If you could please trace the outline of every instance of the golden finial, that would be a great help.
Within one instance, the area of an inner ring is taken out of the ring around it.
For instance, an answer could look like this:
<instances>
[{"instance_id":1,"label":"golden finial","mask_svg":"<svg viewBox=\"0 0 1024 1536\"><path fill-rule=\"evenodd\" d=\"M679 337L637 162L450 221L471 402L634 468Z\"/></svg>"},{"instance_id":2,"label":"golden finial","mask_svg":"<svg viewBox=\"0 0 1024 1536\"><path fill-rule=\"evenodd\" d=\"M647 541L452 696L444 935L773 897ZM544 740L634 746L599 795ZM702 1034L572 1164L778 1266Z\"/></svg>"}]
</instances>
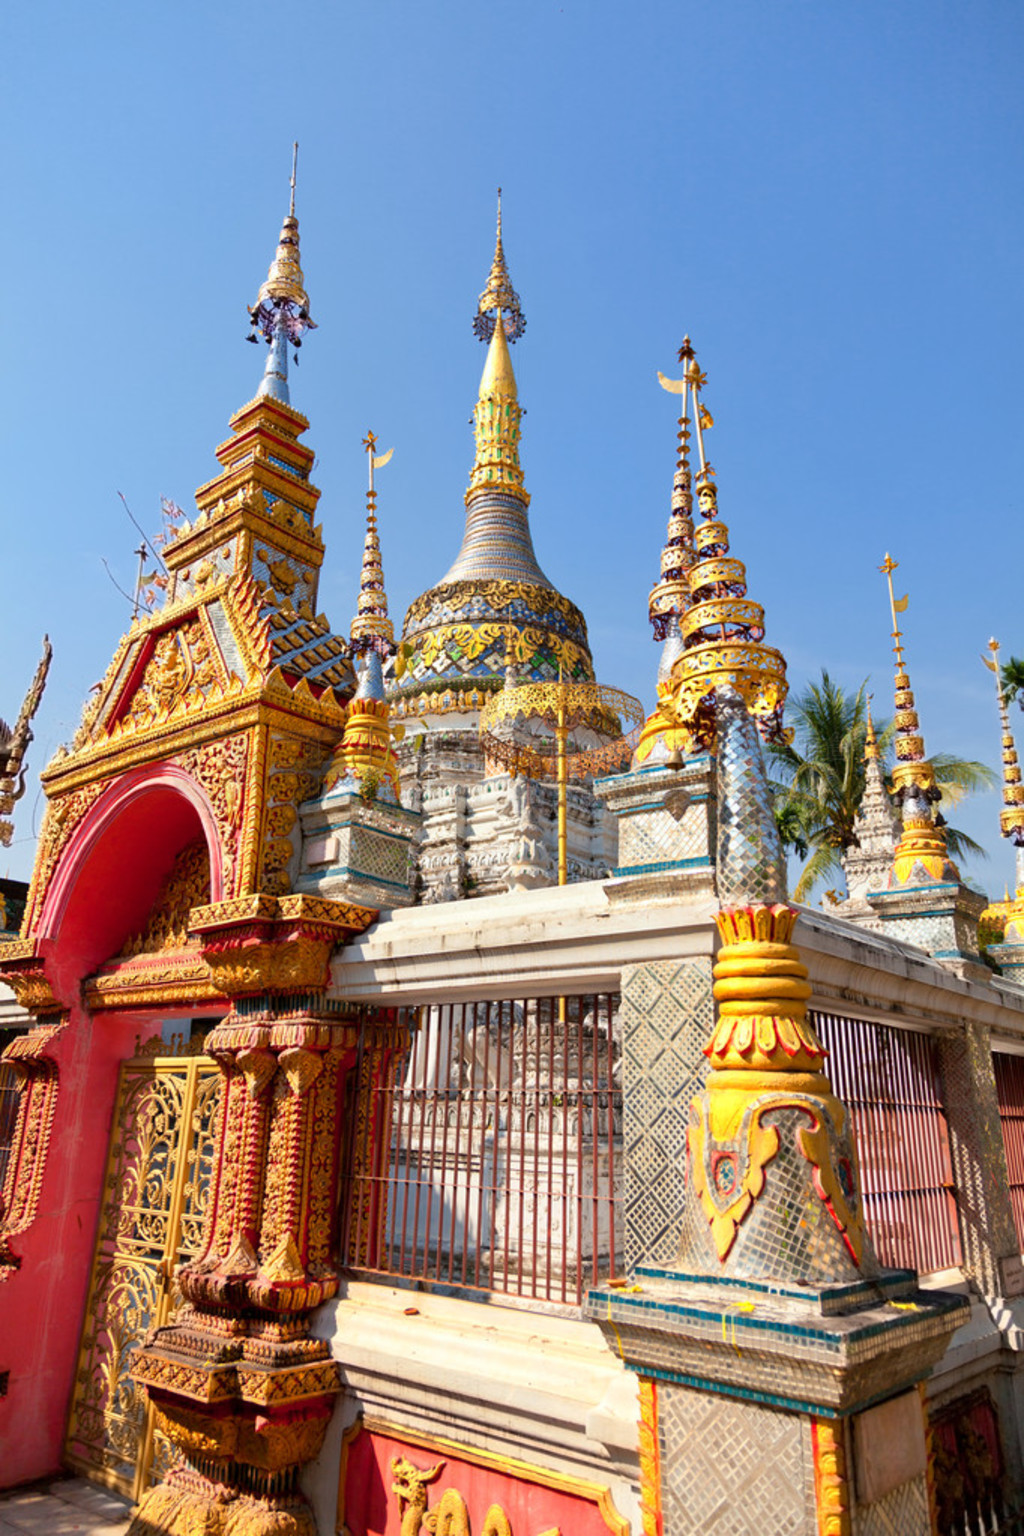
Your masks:
<instances>
[{"instance_id":1,"label":"golden finial","mask_svg":"<svg viewBox=\"0 0 1024 1536\"><path fill-rule=\"evenodd\" d=\"M477 313L473 321L474 332L480 340L490 341L497 321L501 321L508 341L514 343L525 332L526 322L518 295L512 286L503 249L502 231L501 190L499 186L498 194L497 229L495 251L487 283L479 299Z\"/></svg>"},{"instance_id":2,"label":"golden finial","mask_svg":"<svg viewBox=\"0 0 1024 1536\"><path fill-rule=\"evenodd\" d=\"M870 696L866 701L866 728L865 739L864 762L878 761L879 753L871 709Z\"/></svg>"},{"instance_id":3,"label":"golden finial","mask_svg":"<svg viewBox=\"0 0 1024 1536\"><path fill-rule=\"evenodd\" d=\"M682 618L683 649L665 682L659 684L659 711L687 736L690 750L709 749L715 742L718 690L738 693L768 739L782 737L782 712L787 692L786 663L780 652L764 644L764 608L746 598L746 574L742 561L728 557L729 530L718 514L715 472L706 458L702 434L712 421L699 396L707 377L700 369L689 338L685 338L678 357L685 365L683 381L662 381L665 388L684 397L688 389L692 404L700 468L695 490L702 519L693 534L695 559L688 572L689 603Z\"/></svg>"},{"instance_id":4,"label":"golden finial","mask_svg":"<svg viewBox=\"0 0 1024 1536\"><path fill-rule=\"evenodd\" d=\"M689 605L689 571L693 564L692 477L689 460L690 420L688 413L689 379L671 380L659 371L657 376L663 390L680 397L677 438L677 455L666 541L662 551L660 578L653 586L649 598L649 617L653 627L655 641L665 641L670 633L678 635L678 621ZM679 361L687 361L693 354L688 335L679 351Z\"/></svg>"},{"instance_id":5,"label":"golden finial","mask_svg":"<svg viewBox=\"0 0 1024 1536\"><path fill-rule=\"evenodd\" d=\"M894 695L894 747L896 760L892 773L894 799L899 808L902 822L902 834L895 850L892 883L897 886L921 883L921 871L930 881L959 880L959 872L948 856L944 820L933 808L942 798L931 763L927 758L914 697L903 656L903 637L896 617L908 609L909 595L896 598L891 575L898 565L887 552L879 569L887 578L892 624L892 635L895 660Z\"/></svg>"},{"instance_id":6,"label":"golden finial","mask_svg":"<svg viewBox=\"0 0 1024 1536\"><path fill-rule=\"evenodd\" d=\"M308 314L309 302L304 286L304 278L300 260L298 219L295 214L295 195L298 145L296 141L293 145L293 158L290 182L290 211L283 223L276 254L270 266L267 278L259 290L256 307L250 312L256 322L258 311L265 307L286 304L296 307L303 315L306 327L314 328Z\"/></svg>"},{"instance_id":7,"label":"golden finial","mask_svg":"<svg viewBox=\"0 0 1024 1536\"><path fill-rule=\"evenodd\" d=\"M369 429L361 444L368 455L367 528L365 538L357 616L352 621L350 632L351 649L354 654L374 651L382 658L395 652L393 624L389 617L376 517L376 493L374 481L374 471L385 466L393 456L393 448L381 455L375 455L378 437Z\"/></svg>"},{"instance_id":8,"label":"golden finial","mask_svg":"<svg viewBox=\"0 0 1024 1536\"><path fill-rule=\"evenodd\" d=\"M924 743L909 676L905 669L903 651L903 638L896 615L906 612L909 604L909 596L895 597L892 574L899 564L887 553L879 569L887 578L892 624L892 636L895 659L895 737L894 744L897 761L893 773L893 781L897 791L913 784L925 790L933 790L935 785L934 774L925 756Z\"/></svg>"},{"instance_id":9,"label":"golden finial","mask_svg":"<svg viewBox=\"0 0 1024 1536\"><path fill-rule=\"evenodd\" d=\"M1000 829L1003 836L1012 839L1018 848L1024 847L1024 786L1021 782L1021 772L1006 703L999 660L999 642L992 637L988 644L992 660L983 656L982 660L993 673L995 678L1002 739L1003 783L1003 807L1000 812Z\"/></svg>"},{"instance_id":10,"label":"golden finial","mask_svg":"<svg viewBox=\"0 0 1024 1536\"><path fill-rule=\"evenodd\" d=\"M309 302L300 261L298 220L295 215L295 192L298 142L293 147L289 213L283 223L276 254L258 294L256 304L249 309L251 328L247 339L255 344L261 334L271 349L264 377L258 393L289 403L287 348L300 348L305 331L316 328L309 314Z\"/></svg>"}]
</instances>

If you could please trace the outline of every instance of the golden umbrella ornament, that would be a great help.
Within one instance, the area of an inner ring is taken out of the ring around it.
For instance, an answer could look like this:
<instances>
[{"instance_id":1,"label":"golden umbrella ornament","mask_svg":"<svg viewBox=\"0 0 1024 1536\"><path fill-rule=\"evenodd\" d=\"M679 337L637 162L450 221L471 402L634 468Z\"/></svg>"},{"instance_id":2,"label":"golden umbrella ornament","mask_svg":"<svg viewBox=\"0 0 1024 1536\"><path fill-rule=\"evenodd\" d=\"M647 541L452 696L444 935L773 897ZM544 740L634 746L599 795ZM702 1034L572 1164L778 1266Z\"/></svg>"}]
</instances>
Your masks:
<instances>
[{"instance_id":1,"label":"golden umbrella ornament","mask_svg":"<svg viewBox=\"0 0 1024 1536\"><path fill-rule=\"evenodd\" d=\"M641 701L620 690L593 682L566 682L560 670L558 681L518 684L510 674L503 689L493 694L480 714L479 731L487 757L512 772L537 779L555 778L558 786L558 885L567 884L567 786L570 778L579 780L628 768L645 714Z\"/></svg>"}]
</instances>

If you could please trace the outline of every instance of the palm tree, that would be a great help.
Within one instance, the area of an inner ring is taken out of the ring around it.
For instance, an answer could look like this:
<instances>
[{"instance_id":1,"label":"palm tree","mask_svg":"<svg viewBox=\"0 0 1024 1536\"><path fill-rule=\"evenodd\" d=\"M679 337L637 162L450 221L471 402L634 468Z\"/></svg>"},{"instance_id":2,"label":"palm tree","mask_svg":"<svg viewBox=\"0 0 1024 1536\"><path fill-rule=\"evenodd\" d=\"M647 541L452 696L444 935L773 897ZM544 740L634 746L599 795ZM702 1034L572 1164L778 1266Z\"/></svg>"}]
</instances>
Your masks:
<instances>
[{"instance_id":1,"label":"palm tree","mask_svg":"<svg viewBox=\"0 0 1024 1536\"><path fill-rule=\"evenodd\" d=\"M1007 700L1012 701L1016 699L1020 708L1024 712L1024 660L1012 656L1001 666L1001 676Z\"/></svg>"},{"instance_id":2,"label":"palm tree","mask_svg":"<svg viewBox=\"0 0 1024 1536\"><path fill-rule=\"evenodd\" d=\"M790 700L787 713L794 732L792 745L770 744L769 763L778 776L772 787L775 794L776 818L782 842L806 860L794 893L794 900L804 900L820 880L842 876L842 857L856 842L855 822L865 787L864 757L867 722L867 682L851 695L822 670L820 683L810 683L802 694ZM998 779L984 764L939 753L931 758L944 808L959 803L967 793L994 786ZM947 844L954 859L969 853L986 858L984 850L963 832L947 826ZM884 764L891 751L894 725L882 722L877 729L880 757Z\"/></svg>"}]
</instances>

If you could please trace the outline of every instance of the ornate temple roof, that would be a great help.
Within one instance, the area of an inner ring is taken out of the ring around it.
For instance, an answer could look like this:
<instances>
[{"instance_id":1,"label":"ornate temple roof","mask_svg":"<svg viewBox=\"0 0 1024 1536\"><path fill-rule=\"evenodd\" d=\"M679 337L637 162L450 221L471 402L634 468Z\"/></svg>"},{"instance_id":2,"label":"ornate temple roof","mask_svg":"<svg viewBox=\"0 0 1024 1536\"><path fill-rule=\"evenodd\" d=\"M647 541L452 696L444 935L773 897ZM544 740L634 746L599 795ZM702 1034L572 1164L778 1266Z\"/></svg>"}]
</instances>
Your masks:
<instances>
[{"instance_id":1,"label":"ornate temple roof","mask_svg":"<svg viewBox=\"0 0 1024 1536\"><path fill-rule=\"evenodd\" d=\"M502 244L500 198L495 256L474 320L474 332L489 346L474 412L476 452L466 496L466 523L461 548L444 578L410 604L404 623L394 699L398 714L478 709L482 694L501 685L509 656L523 670L526 680L551 681L561 673L570 680L592 680L593 670L585 622L579 610L556 589L537 563L528 518L529 498L519 457L522 414L509 348L523 333L526 324L518 297L510 280Z\"/></svg>"},{"instance_id":2,"label":"ornate temple roof","mask_svg":"<svg viewBox=\"0 0 1024 1536\"><path fill-rule=\"evenodd\" d=\"M216 448L220 472L196 491L196 516L188 518L174 507L162 558L165 573L152 578L164 601L136 615L86 713L74 743L75 758L123 754L155 731L193 730L200 718L272 692L338 733L344 722L344 704L356 686L347 642L316 609L319 573L325 555L321 529L313 520L320 492L309 480L315 453L299 441L309 421L289 404L288 352L312 325L301 267L293 181L291 206L270 271L249 314L254 328L250 340L265 339L269 354L258 394L231 417L229 438Z\"/></svg>"}]
</instances>

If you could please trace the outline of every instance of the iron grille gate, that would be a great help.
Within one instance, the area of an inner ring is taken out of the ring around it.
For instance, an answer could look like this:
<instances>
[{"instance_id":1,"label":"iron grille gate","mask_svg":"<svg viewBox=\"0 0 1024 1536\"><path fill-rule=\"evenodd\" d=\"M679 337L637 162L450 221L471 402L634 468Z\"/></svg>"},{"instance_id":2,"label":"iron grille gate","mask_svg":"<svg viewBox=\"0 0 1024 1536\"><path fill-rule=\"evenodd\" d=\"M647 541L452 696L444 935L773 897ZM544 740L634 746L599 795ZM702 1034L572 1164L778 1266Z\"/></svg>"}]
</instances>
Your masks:
<instances>
[{"instance_id":1,"label":"iron grille gate","mask_svg":"<svg viewBox=\"0 0 1024 1536\"><path fill-rule=\"evenodd\" d=\"M994 1049L992 1057L1007 1167L1009 1192L1019 1244L1024 1252L1024 1059Z\"/></svg>"},{"instance_id":2,"label":"iron grille gate","mask_svg":"<svg viewBox=\"0 0 1024 1536\"><path fill-rule=\"evenodd\" d=\"M430 1005L418 1009L408 1055L375 1064L372 1034L364 1034L357 1073L361 1108L346 1117L350 1127L343 1194L343 1262L357 1269L461 1288L482 1289L576 1305L587 1287L620 1273L623 1257L621 1182L622 1114L621 1049L618 996L598 994Z\"/></svg>"},{"instance_id":3,"label":"iron grille gate","mask_svg":"<svg viewBox=\"0 0 1024 1536\"><path fill-rule=\"evenodd\" d=\"M948 1135L936 1041L928 1035L865 1020L814 1012L811 1019L829 1053L825 1067L836 1095L850 1109L857 1145L866 1223L879 1258L885 1265L912 1267L925 1274L961 1264L961 1250Z\"/></svg>"},{"instance_id":4,"label":"iron grille gate","mask_svg":"<svg viewBox=\"0 0 1024 1536\"><path fill-rule=\"evenodd\" d=\"M65 1460L80 1472L137 1500L147 1485L162 1476L170 1451L160 1436L154 1446L152 1419L145 1397L128 1378L131 1353L150 1327L164 1324L174 1305L171 1276L175 1266L199 1252L209 1183L220 1073L208 1057L139 1057L121 1066L96 1243L65 1446Z\"/></svg>"}]
</instances>

